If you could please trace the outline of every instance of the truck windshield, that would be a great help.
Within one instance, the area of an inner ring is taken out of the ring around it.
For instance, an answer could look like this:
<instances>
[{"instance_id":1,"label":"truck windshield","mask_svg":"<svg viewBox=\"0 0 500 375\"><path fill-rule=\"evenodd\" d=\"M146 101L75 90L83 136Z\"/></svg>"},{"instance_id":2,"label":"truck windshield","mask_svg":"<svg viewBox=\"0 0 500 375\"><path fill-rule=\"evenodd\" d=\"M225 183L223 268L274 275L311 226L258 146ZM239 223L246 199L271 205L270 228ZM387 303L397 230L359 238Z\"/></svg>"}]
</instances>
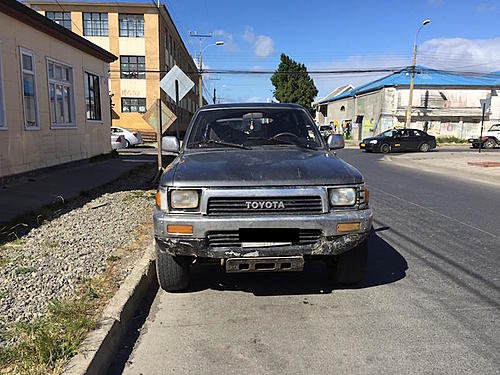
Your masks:
<instances>
[{"instance_id":1,"label":"truck windshield","mask_svg":"<svg viewBox=\"0 0 500 375\"><path fill-rule=\"evenodd\" d=\"M218 109L201 111L196 118L187 143L188 148L238 147L243 148L249 148L256 146L276 145L293 146L316 149L322 146L315 124L307 113L303 109L285 108L273 108L257 107L253 108Z\"/></svg>"}]
</instances>

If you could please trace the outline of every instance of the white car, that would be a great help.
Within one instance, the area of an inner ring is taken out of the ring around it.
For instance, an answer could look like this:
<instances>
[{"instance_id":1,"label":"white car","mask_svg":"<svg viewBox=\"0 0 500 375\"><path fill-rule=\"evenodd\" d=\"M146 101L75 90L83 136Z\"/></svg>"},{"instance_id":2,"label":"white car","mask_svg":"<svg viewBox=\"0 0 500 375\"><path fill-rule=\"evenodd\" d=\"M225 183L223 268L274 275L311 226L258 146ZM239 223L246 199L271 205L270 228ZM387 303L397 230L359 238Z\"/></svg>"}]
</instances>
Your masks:
<instances>
[{"instance_id":1,"label":"white car","mask_svg":"<svg viewBox=\"0 0 500 375\"><path fill-rule=\"evenodd\" d=\"M481 147L483 148L492 149L499 145L500 145L500 124L494 124L487 130L483 132L481 140ZM473 148L479 148L479 136L471 138L468 140L471 144Z\"/></svg>"},{"instance_id":2,"label":"white car","mask_svg":"<svg viewBox=\"0 0 500 375\"><path fill-rule=\"evenodd\" d=\"M133 132L123 128L117 127L111 127L111 133L116 135L120 135L124 137L126 144L127 148L131 146L137 145L142 143L142 137L141 133L137 131Z\"/></svg>"},{"instance_id":3,"label":"white car","mask_svg":"<svg viewBox=\"0 0 500 375\"><path fill-rule=\"evenodd\" d=\"M111 146L113 150L115 150L125 148L127 147L127 144L124 136L123 135L111 134Z\"/></svg>"}]
</instances>

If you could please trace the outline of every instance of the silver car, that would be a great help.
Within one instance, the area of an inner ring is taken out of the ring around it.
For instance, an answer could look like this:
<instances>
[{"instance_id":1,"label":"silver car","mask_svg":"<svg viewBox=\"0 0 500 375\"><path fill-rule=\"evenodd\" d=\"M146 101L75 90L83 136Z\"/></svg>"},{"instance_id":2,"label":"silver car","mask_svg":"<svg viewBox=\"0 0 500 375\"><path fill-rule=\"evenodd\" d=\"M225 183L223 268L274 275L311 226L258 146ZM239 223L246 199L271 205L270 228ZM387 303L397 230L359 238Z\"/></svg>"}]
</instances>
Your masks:
<instances>
[{"instance_id":1,"label":"silver car","mask_svg":"<svg viewBox=\"0 0 500 375\"><path fill-rule=\"evenodd\" d=\"M136 131L133 132L129 130L119 127L111 127L111 130L112 134L119 135L123 136L124 139L126 144L126 148L133 146L138 145L142 143L142 136L140 132Z\"/></svg>"}]
</instances>

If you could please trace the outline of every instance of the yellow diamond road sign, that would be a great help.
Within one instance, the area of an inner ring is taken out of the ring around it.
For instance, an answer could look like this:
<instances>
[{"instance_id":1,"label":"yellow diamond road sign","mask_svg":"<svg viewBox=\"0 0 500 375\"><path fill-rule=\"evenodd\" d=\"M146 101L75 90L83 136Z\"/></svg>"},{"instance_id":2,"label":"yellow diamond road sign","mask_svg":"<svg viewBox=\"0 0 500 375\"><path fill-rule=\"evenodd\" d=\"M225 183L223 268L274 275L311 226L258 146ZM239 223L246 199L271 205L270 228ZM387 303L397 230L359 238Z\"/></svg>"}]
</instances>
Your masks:
<instances>
[{"instance_id":1,"label":"yellow diamond road sign","mask_svg":"<svg viewBox=\"0 0 500 375\"><path fill-rule=\"evenodd\" d=\"M143 118L156 132L158 127L158 113L159 115L158 106L158 101L155 101L154 103L143 116ZM162 132L165 132L175 121L177 117L166 105L166 104L162 102Z\"/></svg>"}]
</instances>

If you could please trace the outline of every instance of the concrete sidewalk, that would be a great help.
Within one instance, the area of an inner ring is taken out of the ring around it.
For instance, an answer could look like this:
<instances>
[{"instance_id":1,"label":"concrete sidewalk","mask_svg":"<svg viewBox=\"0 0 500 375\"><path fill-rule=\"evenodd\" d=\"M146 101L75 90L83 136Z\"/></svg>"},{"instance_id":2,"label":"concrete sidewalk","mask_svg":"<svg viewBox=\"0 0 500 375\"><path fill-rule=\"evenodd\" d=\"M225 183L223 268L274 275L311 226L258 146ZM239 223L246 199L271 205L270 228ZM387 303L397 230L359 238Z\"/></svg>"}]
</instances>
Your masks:
<instances>
[{"instance_id":1,"label":"concrete sidewalk","mask_svg":"<svg viewBox=\"0 0 500 375\"><path fill-rule=\"evenodd\" d=\"M124 173L129 171L144 163L155 162L149 157L125 156L97 162L84 162L66 167L62 167L35 175L22 177L14 182L0 187L0 223L8 222L19 216L32 212L48 204L64 201L76 197L83 191L87 191L109 183L118 178Z\"/></svg>"},{"instance_id":2,"label":"concrete sidewalk","mask_svg":"<svg viewBox=\"0 0 500 375\"><path fill-rule=\"evenodd\" d=\"M484 167L467 164L470 162L500 162L500 150L488 150L484 151L479 154L477 150L465 149L467 148L446 151L446 147L441 147L436 151L425 153L415 153L391 154L384 156L384 161L393 163L405 167L414 168L428 172L437 173L477 182L500 185L500 167Z\"/></svg>"}]
</instances>

